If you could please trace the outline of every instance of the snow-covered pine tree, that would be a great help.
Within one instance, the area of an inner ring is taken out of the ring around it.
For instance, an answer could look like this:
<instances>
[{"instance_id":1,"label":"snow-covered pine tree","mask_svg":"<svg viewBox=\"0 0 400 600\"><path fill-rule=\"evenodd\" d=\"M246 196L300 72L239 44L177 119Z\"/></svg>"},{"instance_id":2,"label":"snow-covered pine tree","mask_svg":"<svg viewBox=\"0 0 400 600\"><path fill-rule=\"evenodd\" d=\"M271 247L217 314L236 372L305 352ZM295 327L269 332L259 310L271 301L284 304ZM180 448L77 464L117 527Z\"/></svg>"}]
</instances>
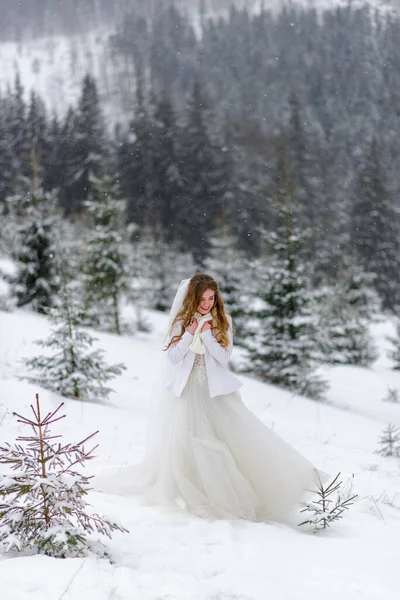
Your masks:
<instances>
[{"instance_id":1,"label":"snow-covered pine tree","mask_svg":"<svg viewBox=\"0 0 400 600\"><path fill-rule=\"evenodd\" d=\"M34 384L57 392L66 397L83 400L101 400L107 398L112 390L104 384L121 373L125 366L121 364L108 365L103 358L104 351L90 349L96 339L82 329L82 323L86 321L86 316L82 310L82 303L71 286L64 285L59 306L52 309L49 314L53 327L49 337L45 340L40 340L36 342L39 346L51 349L52 355L44 355L24 360L28 370L36 372L36 376L28 376L22 377Z\"/></svg>"},{"instance_id":2,"label":"snow-covered pine tree","mask_svg":"<svg viewBox=\"0 0 400 600\"><path fill-rule=\"evenodd\" d=\"M375 273L374 285L382 300L383 308L395 311L400 304L400 217L394 205L393 199L389 190L378 143L375 137L371 143L366 156L365 162L358 175L351 217L351 242L365 271Z\"/></svg>"},{"instance_id":3,"label":"snow-covered pine tree","mask_svg":"<svg viewBox=\"0 0 400 600\"><path fill-rule=\"evenodd\" d=\"M398 321L396 328L396 337L389 336L388 339L392 344L392 348L387 355L392 359L394 363L392 367L395 370L400 370L400 321Z\"/></svg>"},{"instance_id":4,"label":"snow-covered pine tree","mask_svg":"<svg viewBox=\"0 0 400 600\"><path fill-rule=\"evenodd\" d=\"M396 457L400 457L400 428L390 423L383 431L379 440L379 450L375 451L379 454L385 457L392 456Z\"/></svg>"},{"instance_id":5,"label":"snow-covered pine tree","mask_svg":"<svg viewBox=\"0 0 400 600\"><path fill-rule=\"evenodd\" d=\"M90 226L86 242L86 251L82 264L84 298L85 310L101 328L120 334L123 327L121 320L121 301L123 296L129 289L132 276L131 267L131 248L126 237L124 227L125 206L123 201L119 199L119 192L116 184L112 183L110 177L105 176L101 182L93 183L90 198L85 204L90 221Z\"/></svg>"},{"instance_id":6,"label":"snow-covered pine tree","mask_svg":"<svg viewBox=\"0 0 400 600\"><path fill-rule=\"evenodd\" d=\"M231 315L235 332L235 343L240 345L244 342L246 331L246 306L249 299L251 271L249 268L249 262L243 251L238 250L235 238L226 231L220 231L219 234L212 237L210 254L206 262L206 270L215 278L219 285L227 312Z\"/></svg>"},{"instance_id":7,"label":"snow-covered pine tree","mask_svg":"<svg viewBox=\"0 0 400 600\"><path fill-rule=\"evenodd\" d=\"M352 483L341 489L342 483L339 479L340 473L338 473L331 482L325 486L320 479L318 487L316 492L317 500L312 500L303 503L303 507L300 512L308 514L308 518L300 523L299 526L308 525L312 525L315 532L328 527L334 522L342 518L345 511L349 509L357 495L352 494Z\"/></svg>"},{"instance_id":8,"label":"snow-covered pine tree","mask_svg":"<svg viewBox=\"0 0 400 600\"><path fill-rule=\"evenodd\" d=\"M30 176L37 176L42 183L43 187L44 171L47 165L47 161L50 148L48 133L48 129L46 109L45 103L35 91L31 91L27 117L27 133L30 151L34 151L35 155L38 159L37 164L31 164L29 165L33 172ZM56 181L56 185L49 189L55 189L60 185Z\"/></svg>"},{"instance_id":9,"label":"snow-covered pine tree","mask_svg":"<svg viewBox=\"0 0 400 600\"><path fill-rule=\"evenodd\" d=\"M59 258L56 244L59 237L60 219L57 192L44 192L38 185L34 176L31 192L26 193L24 197L16 197L12 198L12 204L24 205L24 214L17 227L17 246L14 257L18 265L18 272L13 286L18 306L31 306L33 310L43 313L55 304L60 284L58 272L59 264Z\"/></svg>"},{"instance_id":10,"label":"snow-covered pine tree","mask_svg":"<svg viewBox=\"0 0 400 600\"><path fill-rule=\"evenodd\" d=\"M10 124L7 117L10 112L9 103L6 102L5 98L1 97L0 100L0 211L4 208L6 199L9 196L14 192L14 180L15 174L14 165L14 158L12 150L12 142Z\"/></svg>"},{"instance_id":11,"label":"snow-covered pine tree","mask_svg":"<svg viewBox=\"0 0 400 600\"><path fill-rule=\"evenodd\" d=\"M289 109L290 115L287 134L294 204L299 225L302 231L308 230L308 236L304 240L302 246L303 257L317 263L323 237L320 232L323 219L326 219L327 207L324 201L322 189L323 179L320 162L321 157L317 150L312 147L316 144L306 130L304 124L308 120L302 117L300 103L295 93L292 93L289 102Z\"/></svg>"},{"instance_id":12,"label":"snow-covered pine tree","mask_svg":"<svg viewBox=\"0 0 400 600\"><path fill-rule=\"evenodd\" d=\"M105 129L96 82L92 76L88 74L83 81L82 92L72 121L70 134L73 140L67 140L68 146L72 141L72 153L69 151L69 161L70 177L67 185L69 189L68 198L70 205L66 207L67 213L82 212L84 202L90 198L93 185L99 183L103 169L105 157Z\"/></svg>"},{"instance_id":13,"label":"snow-covered pine tree","mask_svg":"<svg viewBox=\"0 0 400 600\"><path fill-rule=\"evenodd\" d=\"M148 214L147 221L157 233L157 237L165 243L176 243L179 237L176 225L180 218L178 200L182 193L181 157L178 152L179 131L174 108L168 95L165 91L156 104L154 116L154 126L152 135L153 141L153 163L154 167L153 182L154 201Z\"/></svg>"},{"instance_id":14,"label":"snow-covered pine tree","mask_svg":"<svg viewBox=\"0 0 400 600\"><path fill-rule=\"evenodd\" d=\"M187 115L186 122L181 130L181 141L179 150L182 179L181 192L177 202L177 212L178 218L174 228L184 251L190 251L198 269L202 269L210 249L210 238L216 226L216 219L219 214L223 192L220 188L220 171L216 155L217 149L213 143L208 132L205 110L205 101L199 81L196 80L188 100L186 110Z\"/></svg>"},{"instance_id":15,"label":"snow-covered pine tree","mask_svg":"<svg viewBox=\"0 0 400 600\"><path fill-rule=\"evenodd\" d=\"M94 457L93 453L97 446L87 450L85 446L97 432L90 435L78 443L61 444L58 440L55 444L53 439L62 437L50 435L50 426L64 417L58 414L63 404L59 405L57 409L43 417L38 397L36 393L36 407L31 406L34 417L28 418L15 413L21 423L28 426L31 431L30 435L18 437L15 444L5 443L0 447L0 464L7 466L9 470L0 474L0 548L6 552L28 550L54 557L61 558L85 556L90 550L101 556L108 555L105 546L99 541L93 541L88 538L88 534L97 533L111 537L113 531L128 532L125 528L90 511L85 497L90 489L90 476L81 473L78 468Z\"/></svg>"},{"instance_id":16,"label":"snow-covered pine tree","mask_svg":"<svg viewBox=\"0 0 400 600\"><path fill-rule=\"evenodd\" d=\"M32 165L30 161L32 147L30 145L29 140L27 118L27 106L24 98L25 94L25 89L21 83L21 79L18 72L15 78L14 87L9 98L10 104L7 112L9 140L11 149L12 159L12 169L14 177L13 186L13 194L24 193L24 179L32 177Z\"/></svg>"},{"instance_id":17,"label":"snow-covered pine tree","mask_svg":"<svg viewBox=\"0 0 400 600\"><path fill-rule=\"evenodd\" d=\"M322 362L368 366L377 358L377 351L369 332L369 324L372 318L377 314L380 304L376 292L371 288L370 279L356 263L349 263L338 270L337 276L333 282L328 282L314 290L312 298L313 310L318 320L318 324L316 328L316 343L320 349Z\"/></svg>"},{"instance_id":18,"label":"snow-covered pine tree","mask_svg":"<svg viewBox=\"0 0 400 600\"><path fill-rule=\"evenodd\" d=\"M177 284L182 279L191 277L195 270L195 266L191 254L182 252L177 244L165 242L156 235L151 227L143 227L133 243L134 265L134 270L138 278L134 281L133 300L143 306L151 307L156 310L167 311L171 305Z\"/></svg>"},{"instance_id":19,"label":"snow-covered pine tree","mask_svg":"<svg viewBox=\"0 0 400 600\"><path fill-rule=\"evenodd\" d=\"M304 267L299 261L300 250L302 241L295 224L291 206L291 195L287 188L285 200L278 209L278 222L277 231L269 236L273 258L271 265L266 267L260 279L261 285L257 295L257 306L253 308L249 316L252 323L252 330L246 341L248 356L247 370L252 371L265 380L316 399L322 399L328 385L314 373L319 359L315 349L315 326L310 308L310 295Z\"/></svg>"},{"instance_id":20,"label":"snow-covered pine tree","mask_svg":"<svg viewBox=\"0 0 400 600\"><path fill-rule=\"evenodd\" d=\"M120 175L121 187L123 195L126 199L126 213L128 223L143 226L149 222L149 214L154 206L156 184L155 180L154 149L154 138L155 125L152 115L153 108L146 93L145 77L141 62L139 59L135 64L135 71L136 93L134 111L134 116L130 122L128 134L121 139L117 155L118 171Z\"/></svg>"},{"instance_id":21,"label":"snow-covered pine tree","mask_svg":"<svg viewBox=\"0 0 400 600\"><path fill-rule=\"evenodd\" d=\"M387 402L396 403L400 403L400 392L398 388L394 387L388 387L387 394L383 399L383 401Z\"/></svg>"}]
</instances>

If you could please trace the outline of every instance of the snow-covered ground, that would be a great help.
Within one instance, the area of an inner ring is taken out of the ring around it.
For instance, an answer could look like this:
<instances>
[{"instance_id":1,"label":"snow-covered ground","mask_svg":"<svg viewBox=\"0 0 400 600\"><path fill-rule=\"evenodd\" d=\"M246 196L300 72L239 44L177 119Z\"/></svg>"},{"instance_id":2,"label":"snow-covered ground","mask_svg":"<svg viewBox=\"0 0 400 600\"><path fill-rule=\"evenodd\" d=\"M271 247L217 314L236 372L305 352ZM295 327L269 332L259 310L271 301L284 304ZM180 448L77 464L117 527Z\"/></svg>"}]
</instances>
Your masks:
<instances>
[{"instance_id":1,"label":"snow-covered ground","mask_svg":"<svg viewBox=\"0 0 400 600\"><path fill-rule=\"evenodd\" d=\"M400 374L390 370L390 361L385 357L386 335L394 333L393 322L381 321L372 327L382 355L371 369L344 367L326 368L324 374L332 381L327 403L317 403L243 376L242 398L267 426L272 427L318 467L333 474L341 472L343 481L354 479L354 492L360 497L344 518L325 532L316 534L277 523L259 524L240 521L206 521L182 512L138 505L134 498L91 492L89 500L98 512L118 519L131 533L118 533L106 541L114 563L94 557L61 560L42 556L0 555L0 600L244 600L395 600L399 594L398 550L400 535L400 460L379 457L375 452L380 434L389 422L400 426L400 405L383 402L388 386L400 388ZM160 355L160 349L166 316L149 310L145 315L153 324L153 332L121 337L97 332L98 346L105 350L109 362L124 362L128 369L110 384L115 390L108 403L99 404L65 400L64 412L68 417L51 431L63 433L64 441L77 441L99 428L97 457L89 466L94 474L105 466L139 461L143 453L147 404ZM27 415L38 391L45 412L57 407L63 398L17 379L25 371L21 359L39 353L33 341L47 336L49 324L46 318L22 309L12 313L0 312L0 442L11 441L24 430L11 411Z\"/></svg>"}]
</instances>

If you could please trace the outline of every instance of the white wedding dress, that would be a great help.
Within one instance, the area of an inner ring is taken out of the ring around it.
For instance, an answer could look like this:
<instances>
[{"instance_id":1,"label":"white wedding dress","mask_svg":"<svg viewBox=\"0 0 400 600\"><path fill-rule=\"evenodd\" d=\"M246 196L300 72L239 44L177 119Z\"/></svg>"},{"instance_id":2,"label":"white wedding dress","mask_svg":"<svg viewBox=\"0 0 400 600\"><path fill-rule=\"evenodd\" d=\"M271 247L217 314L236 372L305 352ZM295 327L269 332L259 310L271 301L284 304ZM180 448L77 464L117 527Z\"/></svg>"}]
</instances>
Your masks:
<instances>
[{"instance_id":1,"label":"white wedding dress","mask_svg":"<svg viewBox=\"0 0 400 600\"><path fill-rule=\"evenodd\" d=\"M210 399L208 388L204 355L196 354L194 365L181 397L166 396L161 415L153 423L150 449L142 465L127 465L102 472L94 478L94 489L111 493L140 496L144 502L162 505L184 505L185 509L196 515L208 519L245 519L253 521L277 521L290 522L293 509L306 494L318 486L318 476L324 481L327 477L325 473L317 471L310 462L257 418L242 402L239 391Z\"/></svg>"}]
</instances>

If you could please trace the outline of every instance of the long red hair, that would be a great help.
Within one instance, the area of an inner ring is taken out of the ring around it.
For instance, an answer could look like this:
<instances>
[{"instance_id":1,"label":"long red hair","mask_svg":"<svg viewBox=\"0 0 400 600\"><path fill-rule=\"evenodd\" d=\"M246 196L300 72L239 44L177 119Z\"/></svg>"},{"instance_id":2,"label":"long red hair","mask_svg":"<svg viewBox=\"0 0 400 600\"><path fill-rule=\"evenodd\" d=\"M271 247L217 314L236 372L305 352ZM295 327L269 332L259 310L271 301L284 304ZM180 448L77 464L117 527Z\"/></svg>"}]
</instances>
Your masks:
<instances>
[{"instance_id":1,"label":"long red hair","mask_svg":"<svg viewBox=\"0 0 400 600\"><path fill-rule=\"evenodd\" d=\"M180 333L174 336L164 350L166 350L173 344L178 342L182 337L186 328L190 323L200 304L204 292L208 289L214 291L214 303L210 312L213 318L212 325L212 330L217 340L225 348L229 345L228 330L230 324L219 289L218 284L213 277L204 273L196 273L190 280L181 310L178 313L171 327L170 335L172 335L172 330L176 322L181 321L181 329Z\"/></svg>"}]
</instances>

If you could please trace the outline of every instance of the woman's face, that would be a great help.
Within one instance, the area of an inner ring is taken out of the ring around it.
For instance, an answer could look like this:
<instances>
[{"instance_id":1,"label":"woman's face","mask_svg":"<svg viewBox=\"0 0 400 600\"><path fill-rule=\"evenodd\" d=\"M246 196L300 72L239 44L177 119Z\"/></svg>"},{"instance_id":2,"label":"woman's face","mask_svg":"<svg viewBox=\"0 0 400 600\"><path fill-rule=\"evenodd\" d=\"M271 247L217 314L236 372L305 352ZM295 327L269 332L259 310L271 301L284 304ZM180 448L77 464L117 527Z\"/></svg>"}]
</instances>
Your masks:
<instances>
[{"instance_id":1,"label":"woman's face","mask_svg":"<svg viewBox=\"0 0 400 600\"><path fill-rule=\"evenodd\" d=\"M215 292L210 289L206 289L201 298L200 303L197 309L199 313L203 314L207 314L210 311L214 304L215 298Z\"/></svg>"}]
</instances>

